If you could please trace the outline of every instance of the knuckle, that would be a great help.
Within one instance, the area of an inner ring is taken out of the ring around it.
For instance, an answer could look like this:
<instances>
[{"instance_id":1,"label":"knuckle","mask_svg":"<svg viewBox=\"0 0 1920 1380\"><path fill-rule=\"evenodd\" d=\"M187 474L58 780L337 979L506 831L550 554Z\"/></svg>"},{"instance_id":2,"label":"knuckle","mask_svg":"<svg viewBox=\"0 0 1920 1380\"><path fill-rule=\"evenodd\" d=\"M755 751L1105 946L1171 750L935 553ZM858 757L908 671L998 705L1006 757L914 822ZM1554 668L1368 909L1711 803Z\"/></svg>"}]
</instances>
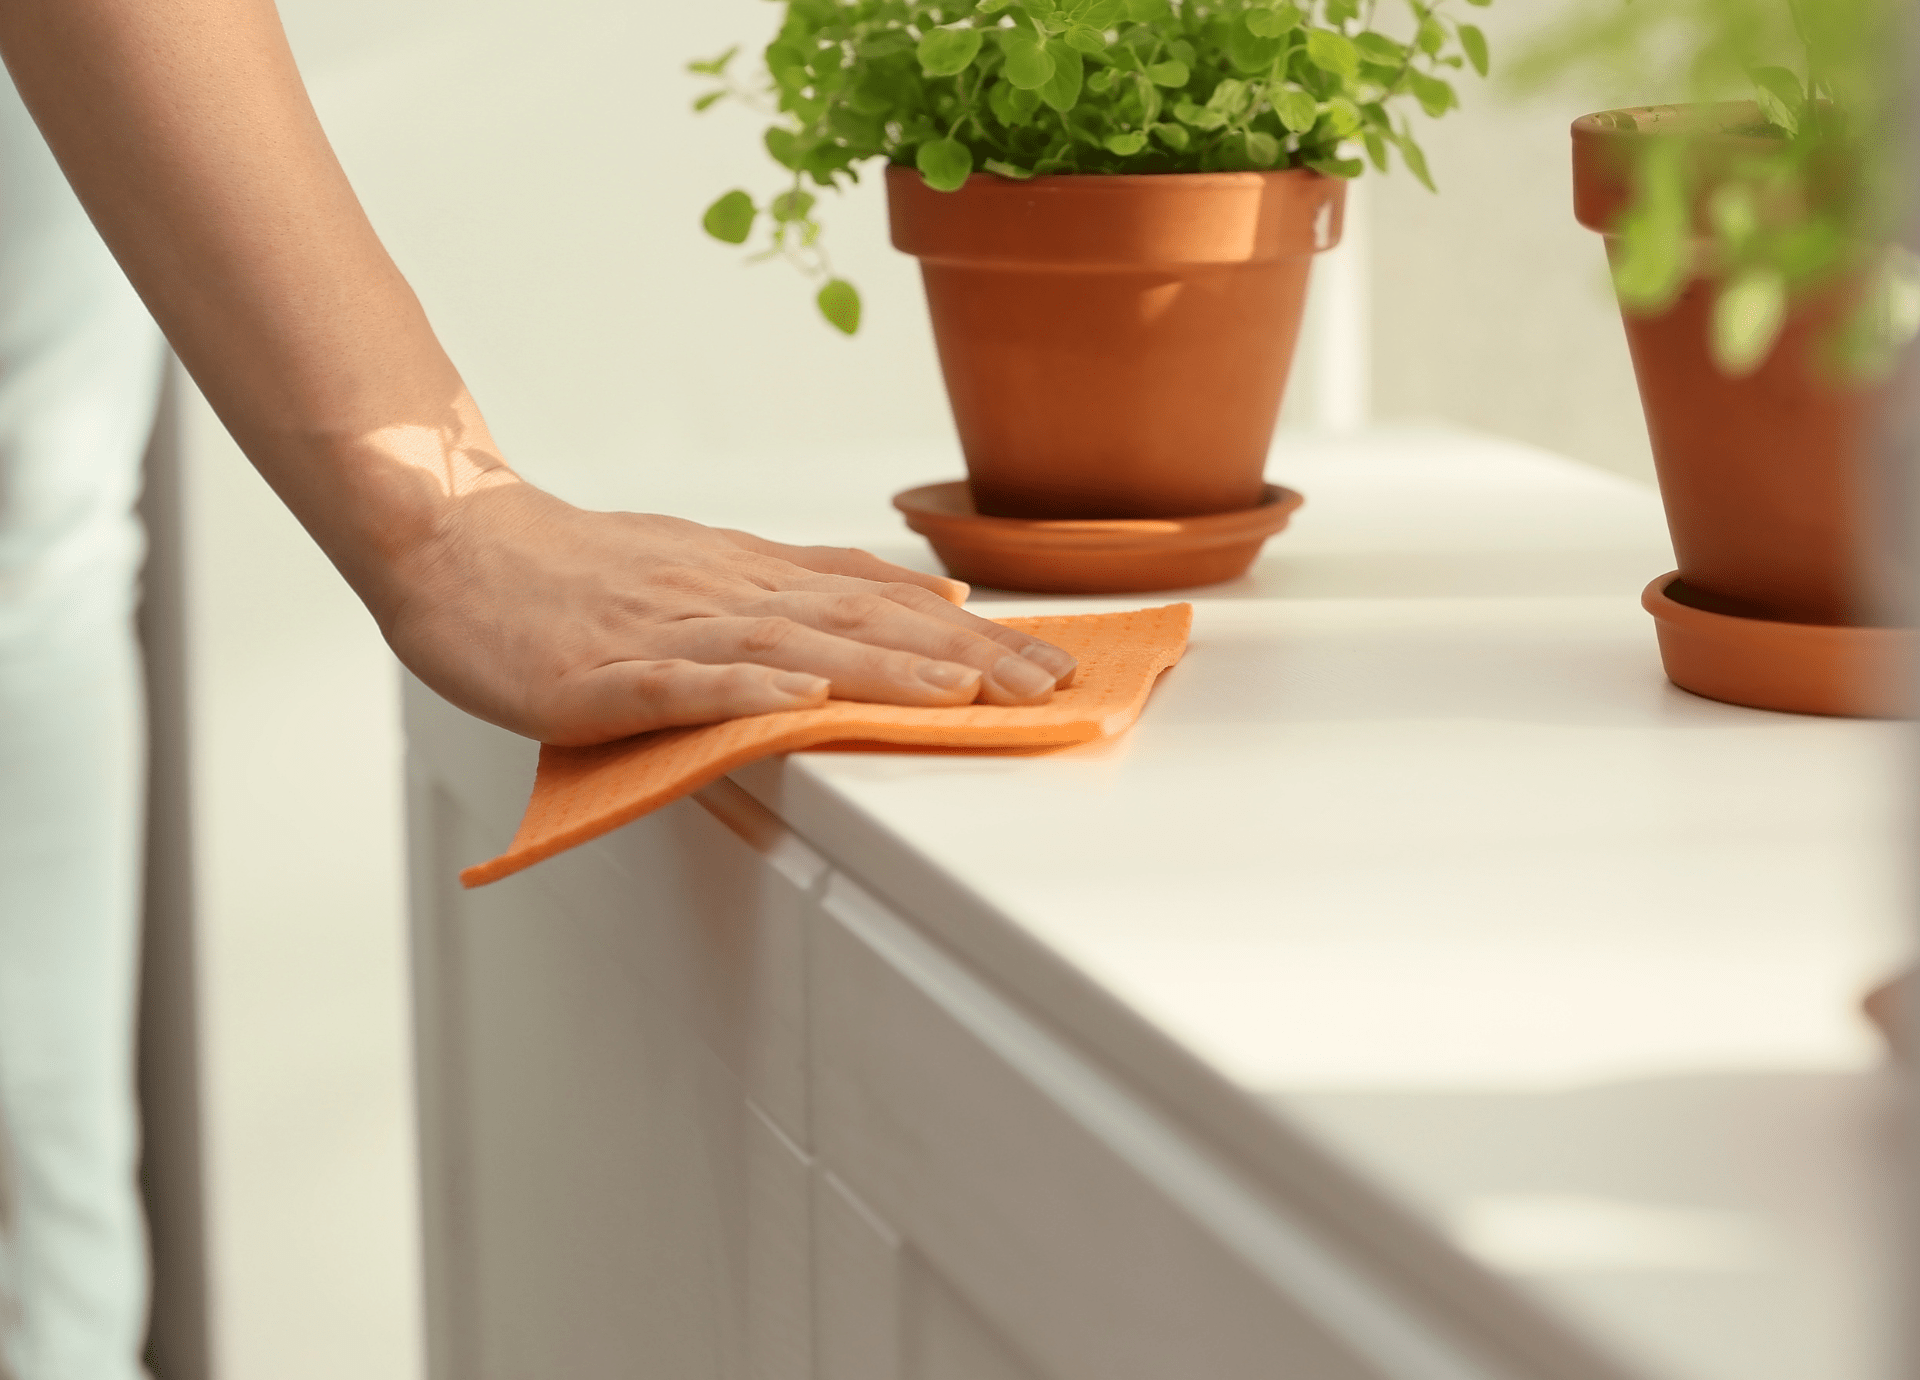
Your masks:
<instances>
[{"instance_id":1,"label":"knuckle","mask_svg":"<svg viewBox=\"0 0 1920 1380\"><path fill-rule=\"evenodd\" d=\"M829 631L844 632L865 629L881 615L881 599L862 593L847 593L829 596L821 607L820 616L822 626Z\"/></svg>"},{"instance_id":2,"label":"knuckle","mask_svg":"<svg viewBox=\"0 0 1920 1380\"><path fill-rule=\"evenodd\" d=\"M777 651L790 641L799 627L792 620L779 616L768 616L747 620L740 640L741 650L750 655L761 655Z\"/></svg>"},{"instance_id":3,"label":"knuckle","mask_svg":"<svg viewBox=\"0 0 1920 1380\"><path fill-rule=\"evenodd\" d=\"M675 691L697 664L680 658L645 662L635 668L632 675L631 688L635 694L651 701L659 701Z\"/></svg>"}]
</instances>

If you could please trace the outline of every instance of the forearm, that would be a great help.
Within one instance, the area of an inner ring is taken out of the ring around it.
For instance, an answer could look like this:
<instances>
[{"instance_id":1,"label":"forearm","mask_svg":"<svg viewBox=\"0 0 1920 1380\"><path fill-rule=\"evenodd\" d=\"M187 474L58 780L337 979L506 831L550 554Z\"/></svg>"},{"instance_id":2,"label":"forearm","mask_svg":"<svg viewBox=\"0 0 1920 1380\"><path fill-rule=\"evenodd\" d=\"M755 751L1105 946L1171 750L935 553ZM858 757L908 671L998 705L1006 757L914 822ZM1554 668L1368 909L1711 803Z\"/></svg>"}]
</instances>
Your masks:
<instances>
[{"instance_id":1,"label":"forearm","mask_svg":"<svg viewBox=\"0 0 1920 1380\"><path fill-rule=\"evenodd\" d=\"M394 601L394 566L431 536L453 499L491 482L510 481L479 415L412 293L370 227L313 114L271 0L9 0L0 6L0 54L87 209L184 363L236 440L379 616Z\"/></svg>"},{"instance_id":2,"label":"forearm","mask_svg":"<svg viewBox=\"0 0 1920 1380\"><path fill-rule=\"evenodd\" d=\"M477 410L413 295L375 236L319 128L270 0L0 0L0 52L82 202L228 430L365 601L403 662L449 699L483 717L549 742L590 743L656 728L815 705L829 694L911 705L1039 702L1073 669L1064 652L955 608L965 587L846 550L786 547L661 516L585 513L519 482L499 458Z\"/></svg>"}]
</instances>

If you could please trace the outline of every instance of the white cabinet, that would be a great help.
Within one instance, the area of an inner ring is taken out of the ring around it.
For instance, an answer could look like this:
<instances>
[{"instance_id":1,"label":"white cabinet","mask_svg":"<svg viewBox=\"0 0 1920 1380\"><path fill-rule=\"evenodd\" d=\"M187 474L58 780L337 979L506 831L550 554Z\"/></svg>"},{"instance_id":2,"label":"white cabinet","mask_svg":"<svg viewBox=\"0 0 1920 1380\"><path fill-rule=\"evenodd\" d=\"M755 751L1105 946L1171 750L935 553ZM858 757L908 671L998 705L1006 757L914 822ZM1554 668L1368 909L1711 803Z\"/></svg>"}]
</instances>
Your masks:
<instances>
[{"instance_id":1,"label":"white cabinet","mask_svg":"<svg viewBox=\"0 0 1920 1380\"><path fill-rule=\"evenodd\" d=\"M1486 1377L1502 1373L1404 1310L1188 1135L853 884L832 879L812 925L810 954L815 1150L828 1187L818 1198L818 1328L824 1374L848 1380L1152 1380L1174 1377L1358 1380L1362 1377Z\"/></svg>"},{"instance_id":2,"label":"white cabinet","mask_svg":"<svg viewBox=\"0 0 1920 1380\"><path fill-rule=\"evenodd\" d=\"M810 1221L801 912L822 865L752 805L715 790L711 808L688 801L610 839L490 888L462 893L454 860L484 855L499 831L458 804L442 773L417 752L413 770L414 922L431 1374L438 1380L611 1380L639 1375L706 1380L804 1380L810 1373ZM477 724L451 724L476 749L492 732Z\"/></svg>"},{"instance_id":3,"label":"white cabinet","mask_svg":"<svg viewBox=\"0 0 1920 1380\"><path fill-rule=\"evenodd\" d=\"M414 922L431 1372L437 1380L646 1377L697 1380L1498 1380L1611 1373L1554 1332L1473 1335L1289 1207L1283 1187L1219 1151L1170 1111L842 874L731 782L490 888L461 892L457 866L496 849L508 822L469 805L480 765L524 750L411 688Z\"/></svg>"}]
</instances>

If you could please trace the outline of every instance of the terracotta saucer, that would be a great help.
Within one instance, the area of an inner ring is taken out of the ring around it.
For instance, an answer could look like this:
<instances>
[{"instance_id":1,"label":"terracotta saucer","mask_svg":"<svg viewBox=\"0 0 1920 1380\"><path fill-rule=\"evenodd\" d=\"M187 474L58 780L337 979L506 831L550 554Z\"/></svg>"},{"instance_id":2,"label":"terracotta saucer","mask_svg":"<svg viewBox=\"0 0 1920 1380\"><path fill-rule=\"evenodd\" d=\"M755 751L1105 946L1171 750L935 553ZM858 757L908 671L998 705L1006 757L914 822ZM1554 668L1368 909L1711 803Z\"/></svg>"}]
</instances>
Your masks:
<instances>
[{"instance_id":1,"label":"terracotta saucer","mask_svg":"<svg viewBox=\"0 0 1920 1380\"><path fill-rule=\"evenodd\" d=\"M1904 718L1912 715L1911 669L1920 650L1920 633L1913 629L1788 623L1716 613L1693 605L1676 572L1669 572L1646 586L1641 603L1654 616L1664 669L1674 684L1704 697L1744 706L1797 713L1876 718Z\"/></svg>"},{"instance_id":2,"label":"terracotta saucer","mask_svg":"<svg viewBox=\"0 0 1920 1380\"><path fill-rule=\"evenodd\" d=\"M911 488L892 499L911 529L927 538L951 576L969 583L1013 591L1073 594L1131 593L1191 588L1233 579L1249 568L1266 539L1284 527L1305 498L1292 490L1267 484L1261 505L1236 512L1170 519L1025 520L983 516L975 512L967 483L963 480Z\"/></svg>"}]
</instances>

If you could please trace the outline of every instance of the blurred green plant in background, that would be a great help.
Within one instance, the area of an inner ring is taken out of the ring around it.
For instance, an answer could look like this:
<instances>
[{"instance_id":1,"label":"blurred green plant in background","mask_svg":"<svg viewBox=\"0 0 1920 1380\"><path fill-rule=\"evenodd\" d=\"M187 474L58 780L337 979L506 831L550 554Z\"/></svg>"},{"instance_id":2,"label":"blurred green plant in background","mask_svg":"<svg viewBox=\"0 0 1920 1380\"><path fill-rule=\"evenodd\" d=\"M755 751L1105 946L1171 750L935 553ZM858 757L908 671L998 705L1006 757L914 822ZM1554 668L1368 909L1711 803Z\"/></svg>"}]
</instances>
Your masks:
<instances>
[{"instance_id":1,"label":"blurred green plant in background","mask_svg":"<svg viewBox=\"0 0 1920 1380\"><path fill-rule=\"evenodd\" d=\"M792 175L789 187L760 207L745 190L729 191L706 210L705 229L726 243L745 244L764 215L770 243L760 258L784 256L824 283L816 300L827 320L850 335L858 326L861 301L852 286L834 275L820 248L814 187L839 189L869 159L911 165L937 190L957 191L975 171L1016 179L1056 173L1148 173L1308 168L1345 179L1361 175L1368 161L1384 172L1394 152L1425 185L1434 186L1411 121L1411 106L1437 118L1459 104L1449 76L1467 67L1485 76L1490 58L1484 33L1449 14L1449 0L1000 0L785 0L785 21L765 53L766 77L742 82L733 76L737 48L689 67L718 84L694 102L697 111L731 97L763 110L774 120L763 137L768 154Z\"/></svg>"},{"instance_id":2,"label":"blurred green plant in background","mask_svg":"<svg viewBox=\"0 0 1920 1380\"><path fill-rule=\"evenodd\" d=\"M1920 263L1897 242L1911 208L1901 87L1904 7L1895 0L1587 0L1569 18L1536 36L1505 73L1521 89L1581 76L1697 108L1671 111L1674 134L1640 140L1632 201L1620 223L1613 279L1623 306L1646 313L1664 310L1696 274L1716 282L1711 344L1719 367L1733 375L1751 373L1769 357L1794 301L1831 289L1855 298L1835 346L1837 362L1855 376L1882 374L1920 326Z\"/></svg>"}]
</instances>

